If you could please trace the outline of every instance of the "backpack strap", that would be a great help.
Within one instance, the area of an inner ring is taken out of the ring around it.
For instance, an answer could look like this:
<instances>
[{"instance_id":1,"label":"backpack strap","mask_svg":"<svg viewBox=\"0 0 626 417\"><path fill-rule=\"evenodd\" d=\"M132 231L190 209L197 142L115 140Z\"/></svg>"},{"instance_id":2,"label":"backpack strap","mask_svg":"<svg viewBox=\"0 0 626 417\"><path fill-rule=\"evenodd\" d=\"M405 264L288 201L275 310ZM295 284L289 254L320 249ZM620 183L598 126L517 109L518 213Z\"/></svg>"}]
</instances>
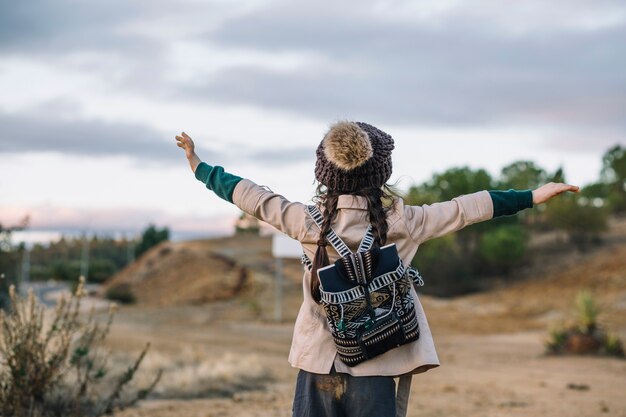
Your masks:
<instances>
[{"instance_id":1,"label":"backpack strap","mask_svg":"<svg viewBox=\"0 0 626 417\"><path fill-rule=\"evenodd\" d=\"M331 228L329 235L329 240L337 252L342 256L347 256L344 254L350 254L351 252L347 246ZM364 252L370 249L374 242L374 238L371 224L370 224L356 252ZM406 269L406 273L414 284L417 286L423 286L424 284L423 278L417 269L409 265ZM307 211L321 230L323 217L319 209L315 206L307 205ZM312 270L312 261L304 252L301 257L301 262L308 270ZM341 246L341 250L336 246ZM335 237L331 239L331 235Z\"/></svg>"},{"instance_id":2,"label":"backpack strap","mask_svg":"<svg viewBox=\"0 0 626 417\"><path fill-rule=\"evenodd\" d=\"M363 237L357 250L357 252L364 252L370 249L372 246L374 242L374 238L372 225L370 224L367 229L365 234Z\"/></svg>"},{"instance_id":3,"label":"backpack strap","mask_svg":"<svg viewBox=\"0 0 626 417\"><path fill-rule=\"evenodd\" d=\"M410 391L412 379L412 374L404 375L399 377L398 385L396 393L396 417L405 417L407 413L409 396L410 396Z\"/></svg>"},{"instance_id":4,"label":"backpack strap","mask_svg":"<svg viewBox=\"0 0 626 417\"><path fill-rule=\"evenodd\" d=\"M308 256L304 253L303 253L301 257L301 264L302 264L310 271L312 268L312 262Z\"/></svg>"},{"instance_id":5,"label":"backpack strap","mask_svg":"<svg viewBox=\"0 0 626 417\"><path fill-rule=\"evenodd\" d=\"M352 252L339 236L335 232L331 227L327 235L328 240L336 251L343 257L351 255ZM374 241L374 238L371 224L369 224L365 234L362 239L356 252L364 252L370 249ZM311 205L306 206L308 213L313 219L318 227L322 229L323 217L319 209L315 206Z\"/></svg>"},{"instance_id":6,"label":"backpack strap","mask_svg":"<svg viewBox=\"0 0 626 417\"><path fill-rule=\"evenodd\" d=\"M424 284L423 278L417 269L411 266L407 266L406 272L409 277L413 282L415 285L419 286L423 286Z\"/></svg>"}]
</instances>

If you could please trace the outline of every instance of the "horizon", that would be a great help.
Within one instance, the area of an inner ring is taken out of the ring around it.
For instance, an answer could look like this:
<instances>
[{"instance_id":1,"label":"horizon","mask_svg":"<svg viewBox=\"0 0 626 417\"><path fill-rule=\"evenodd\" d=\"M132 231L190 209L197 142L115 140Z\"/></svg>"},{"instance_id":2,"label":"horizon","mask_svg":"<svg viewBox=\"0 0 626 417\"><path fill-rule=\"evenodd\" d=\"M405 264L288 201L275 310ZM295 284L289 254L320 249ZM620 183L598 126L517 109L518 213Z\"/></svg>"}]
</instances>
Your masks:
<instances>
[{"instance_id":1,"label":"horizon","mask_svg":"<svg viewBox=\"0 0 626 417\"><path fill-rule=\"evenodd\" d=\"M87 210L77 209L69 215L65 208L65 216L58 216L61 222L48 224L37 223L34 227L28 227L22 231L14 231L11 240L15 245L22 242L31 247L35 243L48 244L59 239L61 235L78 236L86 232L90 236L113 236L117 239L121 239L125 236L140 236L141 232L151 223L160 228L166 227L170 229L170 240L177 241L199 238L211 238L234 235L234 223L241 212L238 208L232 206L234 213L223 214L218 216L198 215L193 218L177 219L183 227L172 227L172 223L176 224L176 220L168 221L166 216L160 220L152 220L156 217L146 216L146 223L136 223L137 217L128 222L116 222L120 227L115 227L105 222L99 223L90 217L91 213ZM432 172L420 182L414 181L406 185L408 175L400 176L392 175L392 182L405 183L400 190L405 193L411 187L429 180L434 174L443 172L448 169L462 166L458 165ZM586 173L588 179L582 183L570 180L569 172L565 169L565 174L567 182L583 187L600 180L601 161L597 162L597 174L594 178L590 169ZM2 221L5 226L17 224L21 218L11 212L11 206L0 206L2 210ZM499 170L494 171L476 165L464 164L474 169L485 169L495 181L499 176ZM82 224L62 223L69 218L83 217L89 219ZM566 168L563 164L558 164L552 169L546 169L547 173L552 173L561 167ZM227 205L229 204L215 196L211 196L218 204ZM111 215L102 210L105 218ZM32 212L28 212L21 216L27 215L33 217ZM585 178L584 173L579 172L581 178ZM210 192L201 187L201 192ZM197 181L190 170L193 181ZM515 160L503 164L501 168ZM6 222L8 212L10 221ZM38 207L33 211L38 214ZM92 227L94 223L101 226ZM538 164L542 169L547 167ZM521 158L517 160L525 160L528 158ZM312 192L309 197L314 197ZM141 212L137 213L141 217Z\"/></svg>"},{"instance_id":2,"label":"horizon","mask_svg":"<svg viewBox=\"0 0 626 417\"><path fill-rule=\"evenodd\" d=\"M11 240L12 244L25 243L30 249L34 243L48 244L59 240L61 236L70 237L78 237L85 233L90 237L95 236L112 237L116 240L121 240L125 238L140 238L142 231L150 224L144 224L135 228L115 228L107 227L91 229L69 225L55 227L55 225L33 228L28 227L24 230L12 232ZM167 224L153 224L158 228L168 227L170 231L170 241L176 242L197 239L210 239L235 235L235 223L239 214L232 216L224 216L219 228L201 230L173 229ZM272 231L279 232L270 225L264 224L262 234ZM585 183L580 184L581 188L592 183L599 181L600 173L597 177ZM405 194L411 186L420 185L416 181L400 190ZM500 174L487 171L495 181ZM566 180L569 173L565 172ZM548 170L548 174L555 172ZM440 173L444 170L430 174ZM451 166L446 169L456 168ZM481 169L480 166L473 169Z\"/></svg>"},{"instance_id":3,"label":"horizon","mask_svg":"<svg viewBox=\"0 0 626 417\"><path fill-rule=\"evenodd\" d=\"M141 239L141 231L95 230L69 229L28 229L26 230L12 232L11 237L11 244L15 246L24 243L27 249L31 249L36 244L41 244L48 247L50 243L58 242L61 238L70 239L81 239L84 233L90 239L95 236L99 238L112 238L116 241L122 241L125 239ZM170 231L170 236L169 241L173 242L177 242L200 239L210 239L231 236L235 231L229 234L213 234L205 232L189 231Z\"/></svg>"}]
</instances>

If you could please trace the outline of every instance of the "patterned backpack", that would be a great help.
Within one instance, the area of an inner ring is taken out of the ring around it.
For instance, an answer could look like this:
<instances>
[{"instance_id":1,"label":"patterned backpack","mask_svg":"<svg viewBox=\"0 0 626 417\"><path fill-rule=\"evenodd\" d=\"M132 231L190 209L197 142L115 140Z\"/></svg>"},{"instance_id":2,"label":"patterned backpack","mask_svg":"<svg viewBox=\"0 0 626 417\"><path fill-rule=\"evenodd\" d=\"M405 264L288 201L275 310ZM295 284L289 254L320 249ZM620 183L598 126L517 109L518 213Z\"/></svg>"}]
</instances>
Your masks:
<instances>
[{"instance_id":1,"label":"patterned backpack","mask_svg":"<svg viewBox=\"0 0 626 417\"><path fill-rule=\"evenodd\" d=\"M331 228L327 235L327 239L341 257L335 263L319 269L321 301L340 358L347 366L354 366L394 348L418 339L419 329L413 298L410 291L412 282L420 286L424 284L419 272L411 267L405 268L394 243L381 247L372 247L374 240L371 224L365 234L356 253L352 253L347 246ZM307 206L307 211L321 230L323 218L318 208L314 206ZM310 271L312 264L309 258L303 253L302 262Z\"/></svg>"}]
</instances>

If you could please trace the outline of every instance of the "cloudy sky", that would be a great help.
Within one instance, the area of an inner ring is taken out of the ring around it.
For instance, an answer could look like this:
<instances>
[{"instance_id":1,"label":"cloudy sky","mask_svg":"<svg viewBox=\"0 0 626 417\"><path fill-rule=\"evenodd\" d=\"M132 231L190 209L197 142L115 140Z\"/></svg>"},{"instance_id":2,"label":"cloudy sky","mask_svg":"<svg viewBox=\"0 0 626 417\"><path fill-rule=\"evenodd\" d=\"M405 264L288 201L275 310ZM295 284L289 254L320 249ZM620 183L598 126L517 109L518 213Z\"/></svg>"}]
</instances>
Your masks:
<instances>
[{"instance_id":1,"label":"cloudy sky","mask_svg":"<svg viewBox=\"0 0 626 417\"><path fill-rule=\"evenodd\" d=\"M201 159L269 187L293 200L307 201L314 191L314 150L331 122L341 119L366 121L393 135L396 144L393 179L404 189L452 166L484 167L495 176L506 163L530 158L551 172L563 165L569 182L582 185L598 179L601 156L611 145L626 143L626 4L622 1L428 1L334 1L178 0L110 1L31 0L0 3L0 224L12 224L30 213L32 230L101 230L138 231L152 221L177 233L228 234L239 209L213 195L196 180L173 136L184 130L195 140Z\"/></svg>"}]
</instances>

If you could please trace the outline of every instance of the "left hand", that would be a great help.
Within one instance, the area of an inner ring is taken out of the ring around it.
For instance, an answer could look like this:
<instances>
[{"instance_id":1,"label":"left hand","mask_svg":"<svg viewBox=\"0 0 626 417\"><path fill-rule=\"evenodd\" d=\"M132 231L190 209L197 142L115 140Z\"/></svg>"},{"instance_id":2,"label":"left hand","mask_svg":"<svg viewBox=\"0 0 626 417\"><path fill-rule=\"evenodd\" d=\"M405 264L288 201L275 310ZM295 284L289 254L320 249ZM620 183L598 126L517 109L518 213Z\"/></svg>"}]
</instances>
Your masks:
<instances>
[{"instance_id":1,"label":"left hand","mask_svg":"<svg viewBox=\"0 0 626 417\"><path fill-rule=\"evenodd\" d=\"M184 132L182 132L181 135L176 135L177 145L185 150L185 154L188 160L195 154L195 146L193 140Z\"/></svg>"},{"instance_id":2,"label":"left hand","mask_svg":"<svg viewBox=\"0 0 626 417\"><path fill-rule=\"evenodd\" d=\"M557 195L567 191L576 192L580 192L580 187L563 183L558 183L550 182L532 191L534 205L544 203L553 197Z\"/></svg>"}]
</instances>

